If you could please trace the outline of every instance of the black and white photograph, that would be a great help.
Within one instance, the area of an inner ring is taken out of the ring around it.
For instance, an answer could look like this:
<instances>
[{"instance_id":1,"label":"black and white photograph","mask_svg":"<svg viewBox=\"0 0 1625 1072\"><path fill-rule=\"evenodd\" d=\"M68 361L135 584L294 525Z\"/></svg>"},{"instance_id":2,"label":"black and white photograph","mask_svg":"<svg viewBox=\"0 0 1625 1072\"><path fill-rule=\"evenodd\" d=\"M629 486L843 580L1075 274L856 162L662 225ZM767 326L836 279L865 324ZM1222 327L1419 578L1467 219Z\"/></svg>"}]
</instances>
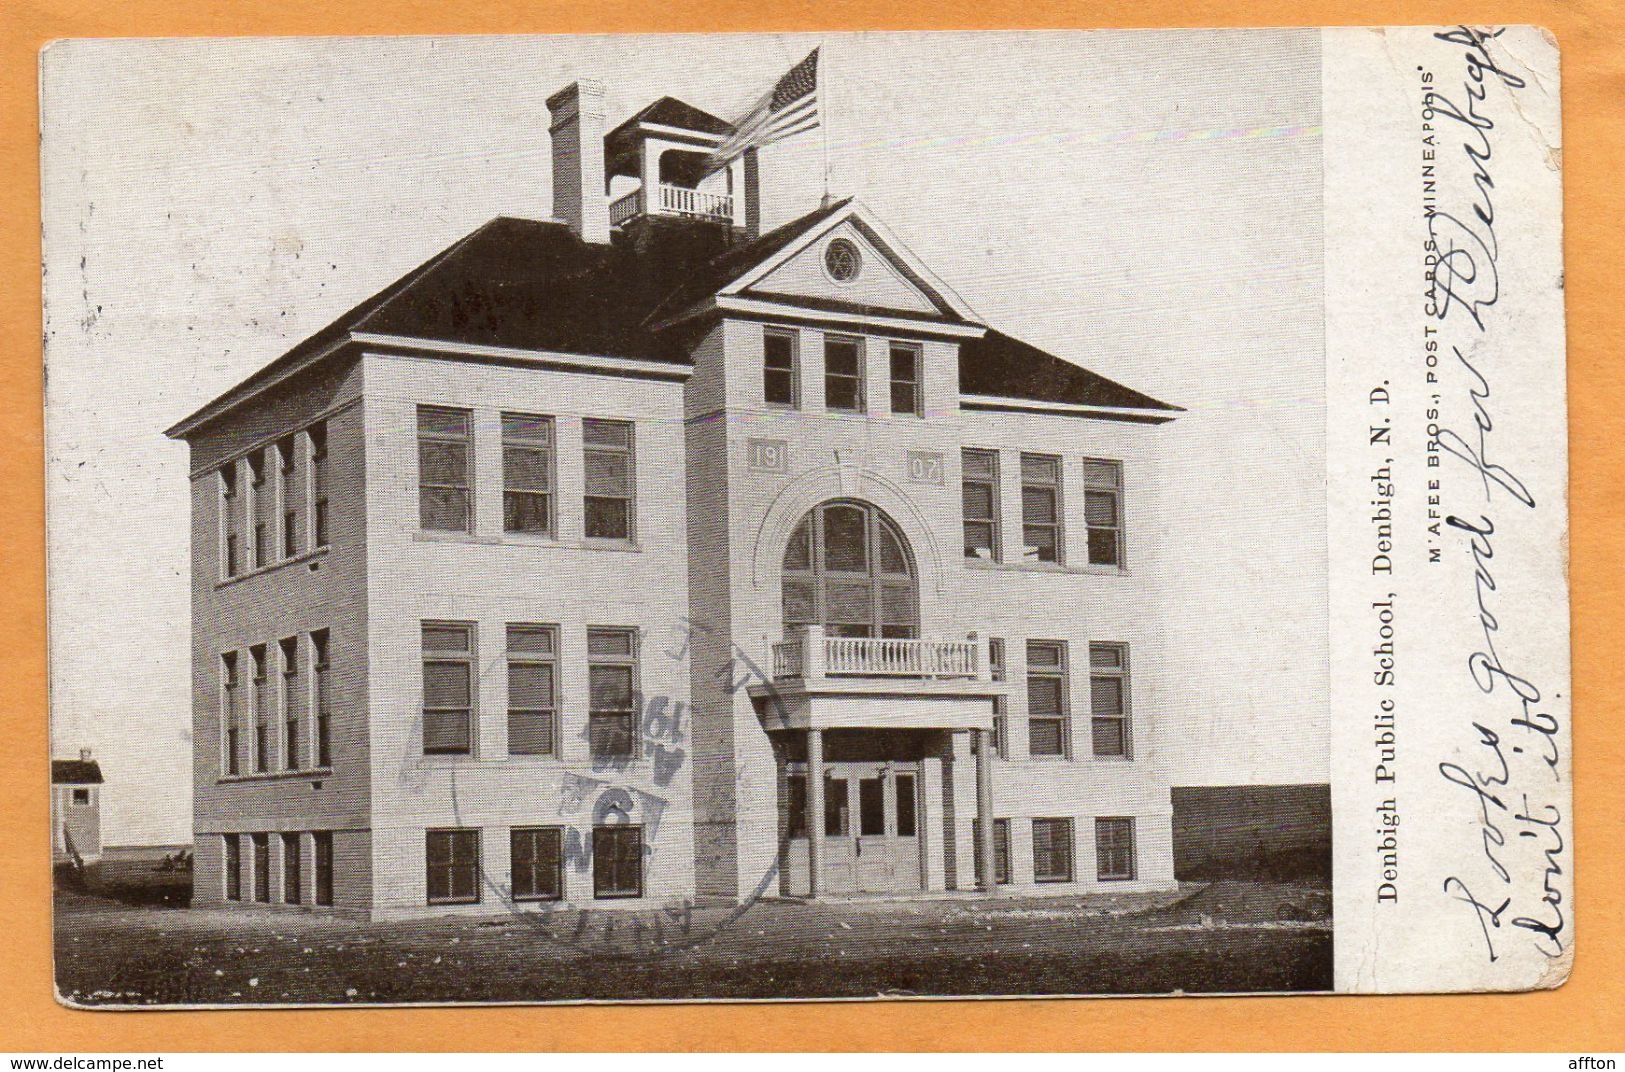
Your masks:
<instances>
[{"instance_id":1,"label":"black and white photograph","mask_svg":"<svg viewBox=\"0 0 1625 1072\"><path fill-rule=\"evenodd\" d=\"M1333 150L1327 68L1341 37L1318 30L60 41L42 55L53 906L58 1001L86 1008L1312 993L1351 989L1457 989L1460 976L1370 968L1384 912L1426 926L1428 912L1468 931L1459 959L1504 969L1525 937L1561 961L1570 938L1509 889L1506 918L1467 869L1439 892L1425 812L1491 821L1482 764L1402 736L1422 717L1384 687L1436 672L1404 658L1425 602L1424 540L1445 547L1435 571L1473 569L1490 537L1409 508L1431 479L1501 497L1520 480L1438 426L1471 427L1456 370L1411 394L1344 349L1381 336L1347 320L1382 222L1331 195L1371 156ZM1434 267L1462 251L1462 238L1405 216L1405 353L1422 350L1425 242ZM1461 55L1499 56L1500 38L1413 35L1459 92ZM1493 298L1433 279L1431 300L1486 332ZM1483 57L1479 109L1536 92ZM1508 660L1471 679L1537 720ZM1453 129L1438 165L1442 197L1465 162ZM1359 380L1351 424L1327 379ZM1511 660L1521 625L1510 608L1499 650ZM1479 826L1439 823L1478 853Z\"/></svg>"}]
</instances>

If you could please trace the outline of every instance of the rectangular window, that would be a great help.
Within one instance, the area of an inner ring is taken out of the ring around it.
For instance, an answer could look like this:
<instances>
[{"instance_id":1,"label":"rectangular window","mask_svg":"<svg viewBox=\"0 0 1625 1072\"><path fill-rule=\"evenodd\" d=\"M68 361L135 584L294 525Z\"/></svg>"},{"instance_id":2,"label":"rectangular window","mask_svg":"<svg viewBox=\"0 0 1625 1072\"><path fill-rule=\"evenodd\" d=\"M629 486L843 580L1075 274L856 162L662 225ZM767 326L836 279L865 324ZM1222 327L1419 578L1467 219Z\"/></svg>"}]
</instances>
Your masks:
<instances>
[{"instance_id":1,"label":"rectangular window","mask_svg":"<svg viewBox=\"0 0 1625 1072\"><path fill-rule=\"evenodd\" d=\"M635 756L635 698L637 686L636 636L633 629L595 628L588 631L589 675L589 735L591 752L594 758L628 758Z\"/></svg>"},{"instance_id":2,"label":"rectangular window","mask_svg":"<svg viewBox=\"0 0 1625 1072\"><path fill-rule=\"evenodd\" d=\"M1086 458L1084 462L1085 486L1085 521L1087 528L1088 560L1091 565L1121 566L1123 562L1122 483L1121 462Z\"/></svg>"},{"instance_id":3,"label":"rectangular window","mask_svg":"<svg viewBox=\"0 0 1625 1072\"><path fill-rule=\"evenodd\" d=\"M764 334L763 384L764 399L767 404L791 407L796 407L798 403L797 392L798 383L797 336L790 332L767 329Z\"/></svg>"},{"instance_id":4,"label":"rectangular window","mask_svg":"<svg viewBox=\"0 0 1625 1072\"><path fill-rule=\"evenodd\" d=\"M423 623L422 628L423 690L423 750L425 754L469 755L472 751L474 658L473 625L465 623Z\"/></svg>"},{"instance_id":5,"label":"rectangular window","mask_svg":"<svg viewBox=\"0 0 1625 1072\"><path fill-rule=\"evenodd\" d=\"M1001 560L1000 543L998 456L996 451L967 449L962 452L962 485L964 552L966 557L997 561Z\"/></svg>"},{"instance_id":6,"label":"rectangular window","mask_svg":"<svg viewBox=\"0 0 1625 1072\"><path fill-rule=\"evenodd\" d=\"M238 531L240 507L238 493L237 467L235 462L228 462L219 470L220 482L219 504L222 522L222 576L228 578L236 576L240 571L240 543Z\"/></svg>"},{"instance_id":7,"label":"rectangular window","mask_svg":"<svg viewBox=\"0 0 1625 1072\"><path fill-rule=\"evenodd\" d=\"M290 559L300 554L299 539L298 506L300 495L296 465L297 437L290 435L279 440L275 448L277 456L282 509L280 535L280 553L284 559Z\"/></svg>"},{"instance_id":8,"label":"rectangular window","mask_svg":"<svg viewBox=\"0 0 1625 1072\"><path fill-rule=\"evenodd\" d=\"M221 655L221 666L223 686L221 717L223 729L224 768L228 775L240 774L241 685L238 652L226 652Z\"/></svg>"},{"instance_id":9,"label":"rectangular window","mask_svg":"<svg viewBox=\"0 0 1625 1072\"><path fill-rule=\"evenodd\" d=\"M786 780L786 836L790 838L805 838L807 834L807 779L805 774L789 774Z\"/></svg>"},{"instance_id":10,"label":"rectangular window","mask_svg":"<svg viewBox=\"0 0 1625 1072\"><path fill-rule=\"evenodd\" d=\"M426 832L427 901L431 904L477 903L479 899L479 830L468 829L449 830L430 830Z\"/></svg>"},{"instance_id":11,"label":"rectangular window","mask_svg":"<svg viewBox=\"0 0 1625 1072\"><path fill-rule=\"evenodd\" d=\"M1001 694L993 698L993 727L992 736L995 755L1002 759L1009 757L1008 732L1007 698ZM994 681L1006 681L1006 657L1004 640L1000 638L989 638L990 675Z\"/></svg>"},{"instance_id":12,"label":"rectangular window","mask_svg":"<svg viewBox=\"0 0 1625 1072\"><path fill-rule=\"evenodd\" d=\"M995 878L995 885L1010 884L1009 832L1009 819L994 819L994 843L993 847ZM976 881L979 885L983 882L981 856L979 851L974 854L974 868ZM972 827L974 844L980 846L981 825L978 819L972 818Z\"/></svg>"},{"instance_id":13,"label":"rectangular window","mask_svg":"<svg viewBox=\"0 0 1625 1072\"><path fill-rule=\"evenodd\" d=\"M1136 876L1134 822L1133 818L1096 818L1095 825L1097 879L1101 881L1118 881L1133 880Z\"/></svg>"},{"instance_id":14,"label":"rectangular window","mask_svg":"<svg viewBox=\"0 0 1625 1072\"><path fill-rule=\"evenodd\" d=\"M1066 660L1066 646L1063 642L1032 640L1027 643L1027 679L1029 751L1033 757L1064 756L1067 751L1068 682Z\"/></svg>"},{"instance_id":15,"label":"rectangular window","mask_svg":"<svg viewBox=\"0 0 1625 1072\"><path fill-rule=\"evenodd\" d=\"M253 680L253 766L256 773L266 773L270 767L271 703L267 652L266 645L256 645L250 649Z\"/></svg>"},{"instance_id":16,"label":"rectangular window","mask_svg":"<svg viewBox=\"0 0 1625 1072\"><path fill-rule=\"evenodd\" d=\"M915 778L912 774L898 773L895 777L895 823L897 837L917 837L917 810L918 802Z\"/></svg>"},{"instance_id":17,"label":"rectangular window","mask_svg":"<svg viewBox=\"0 0 1625 1072\"><path fill-rule=\"evenodd\" d=\"M1036 882L1044 883L1073 881L1073 827L1071 818L1036 818L1032 820L1033 840L1034 877Z\"/></svg>"},{"instance_id":18,"label":"rectangular window","mask_svg":"<svg viewBox=\"0 0 1625 1072\"><path fill-rule=\"evenodd\" d=\"M270 903L270 860L269 837L264 833L251 834L253 877L253 900L260 903Z\"/></svg>"},{"instance_id":19,"label":"rectangular window","mask_svg":"<svg viewBox=\"0 0 1625 1072\"><path fill-rule=\"evenodd\" d=\"M826 837L844 837L850 835L850 808L848 798L848 781L844 778L826 776L824 790L824 820Z\"/></svg>"},{"instance_id":20,"label":"rectangular window","mask_svg":"<svg viewBox=\"0 0 1625 1072\"><path fill-rule=\"evenodd\" d=\"M859 836L879 836L885 834L884 779L877 777L864 777L859 779Z\"/></svg>"},{"instance_id":21,"label":"rectangular window","mask_svg":"<svg viewBox=\"0 0 1625 1072\"><path fill-rule=\"evenodd\" d=\"M864 406L862 349L858 339L825 336L825 399L827 408L834 411L863 412Z\"/></svg>"},{"instance_id":22,"label":"rectangular window","mask_svg":"<svg viewBox=\"0 0 1625 1072\"><path fill-rule=\"evenodd\" d=\"M319 831L312 834L313 846L314 880L314 901L317 906L329 906L333 904L334 867L333 834L328 831Z\"/></svg>"},{"instance_id":23,"label":"rectangular window","mask_svg":"<svg viewBox=\"0 0 1625 1072\"><path fill-rule=\"evenodd\" d=\"M1129 705L1128 651L1126 645L1115 643L1090 643L1091 729L1094 755L1100 757L1130 757Z\"/></svg>"},{"instance_id":24,"label":"rectangular window","mask_svg":"<svg viewBox=\"0 0 1625 1072\"><path fill-rule=\"evenodd\" d=\"M85 788L76 788L72 790L72 804L76 806L89 806L90 802L90 790Z\"/></svg>"},{"instance_id":25,"label":"rectangular window","mask_svg":"<svg viewBox=\"0 0 1625 1072\"><path fill-rule=\"evenodd\" d=\"M328 522L328 460L327 429L325 424L318 424L308 429L310 448L311 539L313 548L326 547L329 541Z\"/></svg>"},{"instance_id":26,"label":"rectangular window","mask_svg":"<svg viewBox=\"0 0 1625 1072\"><path fill-rule=\"evenodd\" d=\"M472 416L469 410L419 405L417 410L420 505L420 523L423 530L465 532L472 531L471 487L472 455Z\"/></svg>"},{"instance_id":27,"label":"rectangular window","mask_svg":"<svg viewBox=\"0 0 1625 1072\"><path fill-rule=\"evenodd\" d=\"M552 536L552 418L519 413L503 413L502 418L502 530L506 533L535 533L541 536Z\"/></svg>"},{"instance_id":28,"label":"rectangular window","mask_svg":"<svg viewBox=\"0 0 1625 1072\"><path fill-rule=\"evenodd\" d=\"M503 457L503 495L504 531L554 535L553 495L554 477L554 424L553 417L508 413L501 414Z\"/></svg>"},{"instance_id":29,"label":"rectangular window","mask_svg":"<svg viewBox=\"0 0 1625 1072\"><path fill-rule=\"evenodd\" d=\"M281 835L282 845L283 873L283 902L289 904L300 904L302 900L302 879L301 838L298 833L285 833Z\"/></svg>"},{"instance_id":30,"label":"rectangular window","mask_svg":"<svg viewBox=\"0 0 1625 1072\"><path fill-rule=\"evenodd\" d=\"M242 871L241 849L239 837L234 834L227 834L223 836L224 860L225 898L230 901L240 901L242 893L241 875Z\"/></svg>"},{"instance_id":31,"label":"rectangular window","mask_svg":"<svg viewBox=\"0 0 1625 1072\"><path fill-rule=\"evenodd\" d=\"M561 899L563 890L562 830L558 827L534 827L511 829L512 897L517 901L548 901Z\"/></svg>"},{"instance_id":32,"label":"rectangular window","mask_svg":"<svg viewBox=\"0 0 1625 1072\"><path fill-rule=\"evenodd\" d=\"M556 755L555 733L557 704L556 687L557 633L552 626L510 624L507 628L508 712L508 752L512 755Z\"/></svg>"},{"instance_id":33,"label":"rectangular window","mask_svg":"<svg viewBox=\"0 0 1625 1072\"><path fill-rule=\"evenodd\" d=\"M1058 563L1063 562L1061 516L1061 460L1054 456L1023 454L1021 459L1024 560L1029 562Z\"/></svg>"},{"instance_id":34,"label":"rectangular window","mask_svg":"<svg viewBox=\"0 0 1625 1072\"><path fill-rule=\"evenodd\" d=\"M300 728L305 714L300 679L299 641L296 636L279 641L282 672L281 701L284 724L283 750L284 770L298 770L302 747Z\"/></svg>"},{"instance_id":35,"label":"rectangular window","mask_svg":"<svg viewBox=\"0 0 1625 1072\"><path fill-rule=\"evenodd\" d=\"M896 415L923 415L920 385L921 349L918 345L894 342L889 345L891 412Z\"/></svg>"},{"instance_id":36,"label":"rectangular window","mask_svg":"<svg viewBox=\"0 0 1625 1072\"><path fill-rule=\"evenodd\" d=\"M594 826L592 851L593 857L594 897L599 899L641 897L643 880L642 871L643 858L642 829L639 825Z\"/></svg>"},{"instance_id":37,"label":"rectangular window","mask_svg":"<svg viewBox=\"0 0 1625 1072\"><path fill-rule=\"evenodd\" d=\"M633 427L630 422L584 419L583 424L585 496L585 535L590 538L630 540L634 538L634 508L635 490Z\"/></svg>"},{"instance_id":38,"label":"rectangular window","mask_svg":"<svg viewBox=\"0 0 1625 1072\"><path fill-rule=\"evenodd\" d=\"M253 519L253 568L263 568L271 563L270 538L274 531L273 523L268 519L275 517L275 500L271 492L264 456L258 452L248 457L251 476L251 511Z\"/></svg>"},{"instance_id":39,"label":"rectangular window","mask_svg":"<svg viewBox=\"0 0 1625 1072\"><path fill-rule=\"evenodd\" d=\"M329 632L324 629L311 632L313 654L312 661L316 716L316 765L320 768L331 768L330 697L330 683Z\"/></svg>"}]
</instances>

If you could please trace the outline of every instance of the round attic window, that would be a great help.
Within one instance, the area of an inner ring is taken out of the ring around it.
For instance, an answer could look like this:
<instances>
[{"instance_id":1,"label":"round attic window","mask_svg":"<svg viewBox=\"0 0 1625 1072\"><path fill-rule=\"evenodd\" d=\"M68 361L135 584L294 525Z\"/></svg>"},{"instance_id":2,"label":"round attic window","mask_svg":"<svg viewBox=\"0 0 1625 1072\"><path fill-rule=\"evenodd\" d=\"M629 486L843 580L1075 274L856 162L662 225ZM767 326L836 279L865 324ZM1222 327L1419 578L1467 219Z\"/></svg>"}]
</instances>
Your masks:
<instances>
[{"instance_id":1,"label":"round attic window","mask_svg":"<svg viewBox=\"0 0 1625 1072\"><path fill-rule=\"evenodd\" d=\"M862 256L857 246L846 238L836 238L829 243L824 253L824 266L826 272L833 281L844 284L854 281L860 273L862 265Z\"/></svg>"}]
</instances>

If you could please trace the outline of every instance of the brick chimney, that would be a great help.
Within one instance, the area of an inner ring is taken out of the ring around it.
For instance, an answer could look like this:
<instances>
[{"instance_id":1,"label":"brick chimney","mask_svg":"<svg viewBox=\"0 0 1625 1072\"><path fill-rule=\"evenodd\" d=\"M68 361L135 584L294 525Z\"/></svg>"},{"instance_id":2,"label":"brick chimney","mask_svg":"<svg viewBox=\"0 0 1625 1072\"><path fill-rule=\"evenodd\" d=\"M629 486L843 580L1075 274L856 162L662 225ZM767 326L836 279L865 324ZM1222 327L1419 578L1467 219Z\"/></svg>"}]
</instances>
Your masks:
<instances>
[{"instance_id":1,"label":"brick chimney","mask_svg":"<svg viewBox=\"0 0 1625 1072\"><path fill-rule=\"evenodd\" d=\"M596 81L584 80L573 83L551 96L547 102L551 117L553 217L565 223L587 242L609 243L610 233L605 179L604 140L605 131L604 86Z\"/></svg>"},{"instance_id":2,"label":"brick chimney","mask_svg":"<svg viewBox=\"0 0 1625 1072\"><path fill-rule=\"evenodd\" d=\"M92 758L92 749L87 747L79 749L79 757L81 762L89 762Z\"/></svg>"}]
</instances>

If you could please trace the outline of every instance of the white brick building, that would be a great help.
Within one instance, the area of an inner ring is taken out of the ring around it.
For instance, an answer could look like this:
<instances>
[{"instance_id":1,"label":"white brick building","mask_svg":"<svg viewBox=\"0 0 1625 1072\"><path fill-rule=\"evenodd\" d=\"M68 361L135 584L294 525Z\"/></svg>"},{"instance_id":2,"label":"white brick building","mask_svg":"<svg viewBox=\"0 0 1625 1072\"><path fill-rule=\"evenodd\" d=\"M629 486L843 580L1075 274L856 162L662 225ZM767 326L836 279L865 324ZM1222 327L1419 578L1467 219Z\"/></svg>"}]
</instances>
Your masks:
<instances>
[{"instance_id":1,"label":"white brick building","mask_svg":"<svg viewBox=\"0 0 1625 1072\"><path fill-rule=\"evenodd\" d=\"M552 98L554 221L493 220L170 430L192 447L196 904L317 904L377 918L443 911L988 889L1035 894L1171 886L1170 793L1157 739L1192 714L1167 707L1170 658L1159 627L1159 514L1158 429L1179 411L990 327L856 200L831 203L763 235L754 157L705 176L703 158L731 129L712 115L664 97L605 135L601 87L579 82Z\"/></svg>"}]
</instances>

